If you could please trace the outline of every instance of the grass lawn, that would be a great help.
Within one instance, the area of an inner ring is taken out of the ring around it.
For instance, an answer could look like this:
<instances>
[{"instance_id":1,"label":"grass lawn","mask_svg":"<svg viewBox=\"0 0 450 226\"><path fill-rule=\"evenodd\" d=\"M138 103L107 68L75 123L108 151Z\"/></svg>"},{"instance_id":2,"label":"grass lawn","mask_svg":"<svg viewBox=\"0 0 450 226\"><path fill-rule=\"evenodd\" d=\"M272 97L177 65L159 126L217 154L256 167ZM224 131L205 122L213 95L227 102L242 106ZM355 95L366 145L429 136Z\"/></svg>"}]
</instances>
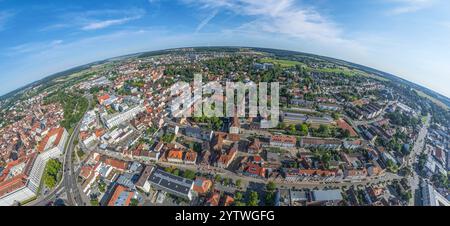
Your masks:
<instances>
[{"instance_id":1,"label":"grass lawn","mask_svg":"<svg viewBox=\"0 0 450 226\"><path fill-rule=\"evenodd\" d=\"M418 94L420 96L424 97L428 99L437 105L446 110L449 110L450 108L442 102L435 98L430 96L423 92L419 90L414 89Z\"/></svg>"},{"instance_id":2,"label":"grass lawn","mask_svg":"<svg viewBox=\"0 0 450 226\"><path fill-rule=\"evenodd\" d=\"M261 60L261 63L270 63L278 65L283 68L288 68L293 67L297 65L304 65L303 63L296 61L284 60L280 60L268 58L265 58Z\"/></svg>"}]
</instances>

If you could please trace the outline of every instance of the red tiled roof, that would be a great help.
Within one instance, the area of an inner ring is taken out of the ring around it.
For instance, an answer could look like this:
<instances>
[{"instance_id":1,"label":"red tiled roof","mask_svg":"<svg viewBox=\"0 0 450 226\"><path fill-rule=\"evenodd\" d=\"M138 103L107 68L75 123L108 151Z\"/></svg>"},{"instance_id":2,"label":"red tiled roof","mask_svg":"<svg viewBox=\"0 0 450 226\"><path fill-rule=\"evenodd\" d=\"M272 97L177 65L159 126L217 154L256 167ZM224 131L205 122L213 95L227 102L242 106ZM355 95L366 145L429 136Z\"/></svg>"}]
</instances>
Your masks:
<instances>
[{"instance_id":1,"label":"red tiled roof","mask_svg":"<svg viewBox=\"0 0 450 226\"><path fill-rule=\"evenodd\" d=\"M193 162L191 161L196 161L197 157L197 153L193 151L188 151L190 152L186 152L185 159L185 161L189 161Z\"/></svg>"},{"instance_id":2,"label":"red tiled roof","mask_svg":"<svg viewBox=\"0 0 450 226\"><path fill-rule=\"evenodd\" d=\"M229 206L234 202L234 198L233 198L230 196L226 195L224 199L224 206Z\"/></svg>"},{"instance_id":3,"label":"red tiled roof","mask_svg":"<svg viewBox=\"0 0 450 226\"><path fill-rule=\"evenodd\" d=\"M1 183L0 184L0 197L1 197L18 189L25 186L26 181L25 176L24 174L20 174L8 180L4 181Z\"/></svg>"},{"instance_id":4,"label":"red tiled roof","mask_svg":"<svg viewBox=\"0 0 450 226\"><path fill-rule=\"evenodd\" d=\"M83 166L81 169L80 176L84 178L85 179L86 179L91 175L93 168L90 166Z\"/></svg>"},{"instance_id":5,"label":"red tiled roof","mask_svg":"<svg viewBox=\"0 0 450 226\"><path fill-rule=\"evenodd\" d=\"M355 137L357 136L357 134L355 130L344 120L342 119L338 119L340 120L336 120L337 126L342 129L344 130L348 130L350 132L350 136Z\"/></svg>"},{"instance_id":6,"label":"red tiled roof","mask_svg":"<svg viewBox=\"0 0 450 226\"><path fill-rule=\"evenodd\" d=\"M127 191L127 187L120 185L118 185L115 190L115 191L112 196L108 203L108 206L114 206L115 203L121 194L123 192ZM129 192L129 194L124 204L125 206L129 206L130 203L133 195L133 192Z\"/></svg>"},{"instance_id":7,"label":"red tiled roof","mask_svg":"<svg viewBox=\"0 0 450 226\"><path fill-rule=\"evenodd\" d=\"M294 136L289 136L277 135L273 135L271 138L271 142L275 142L290 143L295 144L296 142L296 137Z\"/></svg>"},{"instance_id":8,"label":"red tiled roof","mask_svg":"<svg viewBox=\"0 0 450 226\"><path fill-rule=\"evenodd\" d=\"M324 176L333 176L337 174L337 170L329 170L311 169L297 169L295 173L299 174L300 175L306 175L311 176L315 175Z\"/></svg>"},{"instance_id":9,"label":"red tiled roof","mask_svg":"<svg viewBox=\"0 0 450 226\"><path fill-rule=\"evenodd\" d=\"M259 166L259 165L251 163L246 163L245 171L250 174L259 176L264 177L265 175L265 168Z\"/></svg>"},{"instance_id":10,"label":"red tiled roof","mask_svg":"<svg viewBox=\"0 0 450 226\"><path fill-rule=\"evenodd\" d=\"M174 150L170 150L168 153L167 158L178 159L182 160L183 155L183 151L176 149L172 149Z\"/></svg>"},{"instance_id":11,"label":"red tiled roof","mask_svg":"<svg viewBox=\"0 0 450 226\"><path fill-rule=\"evenodd\" d=\"M128 166L128 163L124 161L116 159L109 158L105 160L105 164L109 165L115 168L123 170L126 170Z\"/></svg>"},{"instance_id":12,"label":"red tiled roof","mask_svg":"<svg viewBox=\"0 0 450 226\"><path fill-rule=\"evenodd\" d=\"M207 203L211 206L218 206L220 201L220 194L218 193L213 193L213 194L207 201Z\"/></svg>"},{"instance_id":13,"label":"red tiled roof","mask_svg":"<svg viewBox=\"0 0 450 226\"><path fill-rule=\"evenodd\" d=\"M104 134L104 130L102 129L97 129L95 132L96 137L100 137Z\"/></svg>"},{"instance_id":14,"label":"red tiled roof","mask_svg":"<svg viewBox=\"0 0 450 226\"><path fill-rule=\"evenodd\" d=\"M98 97L98 102L101 104L106 100L110 98L111 97L107 94L103 95Z\"/></svg>"},{"instance_id":15,"label":"red tiled roof","mask_svg":"<svg viewBox=\"0 0 450 226\"><path fill-rule=\"evenodd\" d=\"M212 181L205 178L196 178L196 180L194 182L193 190L201 194L204 193L206 193L212 185Z\"/></svg>"},{"instance_id":16,"label":"red tiled roof","mask_svg":"<svg viewBox=\"0 0 450 226\"><path fill-rule=\"evenodd\" d=\"M42 153L47 145L47 143L51 137L56 136L57 136L52 145L53 147L58 145L61 139L64 132L64 128L60 127L56 128L51 129L41 142L39 144L37 148L38 152Z\"/></svg>"}]
</instances>

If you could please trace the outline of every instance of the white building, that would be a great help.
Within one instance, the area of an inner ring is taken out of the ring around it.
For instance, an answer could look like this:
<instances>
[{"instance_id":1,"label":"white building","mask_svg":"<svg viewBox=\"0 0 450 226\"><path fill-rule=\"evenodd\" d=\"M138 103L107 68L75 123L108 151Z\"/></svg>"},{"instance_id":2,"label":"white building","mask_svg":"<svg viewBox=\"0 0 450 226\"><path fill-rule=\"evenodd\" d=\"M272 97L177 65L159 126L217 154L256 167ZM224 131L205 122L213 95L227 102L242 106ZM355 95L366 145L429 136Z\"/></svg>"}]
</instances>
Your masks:
<instances>
[{"instance_id":1,"label":"white building","mask_svg":"<svg viewBox=\"0 0 450 226\"><path fill-rule=\"evenodd\" d=\"M36 196L38 191L45 168L46 165L49 160L60 157L63 154L65 145L68 137L67 131L63 128L56 128L49 131L42 141L38 144L38 151L39 153L34 161L29 174L27 179L27 177L18 178L10 182L15 184L11 188L17 188L3 195L0 199L0 206L9 206L13 205L17 202L22 202L30 199Z\"/></svg>"},{"instance_id":2,"label":"white building","mask_svg":"<svg viewBox=\"0 0 450 226\"><path fill-rule=\"evenodd\" d=\"M119 113L114 113L116 114L102 116L102 120L106 127L111 128L115 126L117 126L124 122L128 121L132 119L137 115L142 112L146 111L145 107L141 106L138 106L131 108L126 111Z\"/></svg>"}]
</instances>

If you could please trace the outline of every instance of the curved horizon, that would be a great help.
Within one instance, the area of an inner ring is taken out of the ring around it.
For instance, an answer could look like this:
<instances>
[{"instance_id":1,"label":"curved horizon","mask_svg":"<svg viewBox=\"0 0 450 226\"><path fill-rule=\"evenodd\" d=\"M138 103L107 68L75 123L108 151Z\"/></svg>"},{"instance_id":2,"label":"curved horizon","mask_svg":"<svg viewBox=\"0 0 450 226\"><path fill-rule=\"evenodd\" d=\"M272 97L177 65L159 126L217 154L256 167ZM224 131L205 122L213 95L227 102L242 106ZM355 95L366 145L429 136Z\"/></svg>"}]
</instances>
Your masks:
<instances>
[{"instance_id":1,"label":"curved horizon","mask_svg":"<svg viewBox=\"0 0 450 226\"><path fill-rule=\"evenodd\" d=\"M300 51L285 49L281 49L273 48L258 46L185 46L183 47L176 47L143 51L128 53L121 55L109 57L104 59L100 59L79 65L75 66L59 71L52 73L32 82L8 92L0 95L0 99L6 96L13 94L34 84L53 76L69 71L82 67L97 63L99 62L111 60L116 58L131 57L135 55L150 53L154 52L163 51L173 50L187 48L220 48L222 47L235 49L236 48L264 49L269 50L277 50L293 52L303 54L311 55L324 58L327 58L352 64L364 67L387 74L406 81L439 95L445 98L450 102L450 97L438 92L433 90L430 88L414 82L402 77L389 72L386 72L382 70L365 65L358 63L352 62L342 59L326 56ZM69 74L61 76L67 76L71 74ZM386 75L380 75L384 77ZM388 78L390 81L392 80Z\"/></svg>"},{"instance_id":2,"label":"curved horizon","mask_svg":"<svg viewBox=\"0 0 450 226\"><path fill-rule=\"evenodd\" d=\"M84 0L68 3L56 1L37 2L29 0L20 1L4 0L0 2L0 72L0 94L5 94L45 76L103 59L144 51L192 46L262 46L269 48L304 52L352 62L392 74L426 88L450 99L450 80L448 74L450 70L450 41L450 22L450 1L436 0L408 1L404 0L384 0L368 1L350 0L345 2L292 0L173 0L118 0L93 2Z\"/></svg>"}]
</instances>

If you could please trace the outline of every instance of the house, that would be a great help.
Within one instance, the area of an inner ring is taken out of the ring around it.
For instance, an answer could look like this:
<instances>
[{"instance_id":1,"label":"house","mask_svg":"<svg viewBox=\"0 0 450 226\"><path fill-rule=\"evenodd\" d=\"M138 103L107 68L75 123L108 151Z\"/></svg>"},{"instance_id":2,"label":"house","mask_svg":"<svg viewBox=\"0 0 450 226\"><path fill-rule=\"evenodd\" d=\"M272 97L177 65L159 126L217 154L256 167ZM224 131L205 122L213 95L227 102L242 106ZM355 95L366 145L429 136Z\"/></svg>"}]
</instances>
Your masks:
<instances>
[{"instance_id":1,"label":"house","mask_svg":"<svg viewBox=\"0 0 450 226\"><path fill-rule=\"evenodd\" d=\"M320 106L318 106L320 110L325 111L339 111L340 109L341 108L337 105L335 104L331 104L324 103L320 104L318 105Z\"/></svg>"},{"instance_id":2,"label":"house","mask_svg":"<svg viewBox=\"0 0 450 226\"><path fill-rule=\"evenodd\" d=\"M194 165L196 164L197 156L198 155L197 152L193 151L190 151L185 153L184 163L186 164L190 164Z\"/></svg>"},{"instance_id":3,"label":"house","mask_svg":"<svg viewBox=\"0 0 450 226\"><path fill-rule=\"evenodd\" d=\"M160 152L148 152L147 157L148 160L151 161L157 162L159 160L160 156Z\"/></svg>"},{"instance_id":4,"label":"house","mask_svg":"<svg viewBox=\"0 0 450 226\"><path fill-rule=\"evenodd\" d=\"M323 205L335 205L342 201L343 199L341 192L339 189L335 189L337 190L316 190L311 192L311 201L313 205L318 205L316 204Z\"/></svg>"},{"instance_id":5,"label":"house","mask_svg":"<svg viewBox=\"0 0 450 226\"><path fill-rule=\"evenodd\" d=\"M224 154L222 154L219 158L217 163L217 167L222 168L227 168L235 158L237 153L238 148L237 147L237 143L235 143L235 145L229 150Z\"/></svg>"},{"instance_id":6,"label":"house","mask_svg":"<svg viewBox=\"0 0 450 226\"><path fill-rule=\"evenodd\" d=\"M297 141L295 136L276 135L272 135L270 139L270 146L275 147L290 148L294 148L296 145L296 141Z\"/></svg>"},{"instance_id":7,"label":"house","mask_svg":"<svg viewBox=\"0 0 450 226\"><path fill-rule=\"evenodd\" d=\"M306 122L308 118L308 116L304 114L291 112L283 112L282 116L282 120L284 123L288 125L292 125L301 124Z\"/></svg>"},{"instance_id":8,"label":"house","mask_svg":"<svg viewBox=\"0 0 450 226\"><path fill-rule=\"evenodd\" d=\"M68 132L62 127L57 127L59 128L54 128L50 130L44 138L39 143L37 147L37 151L40 153L45 152L43 151L48 151L56 153L61 154L64 152L64 147L66 143L68 136Z\"/></svg>"},{"instance_id":9,"label":"house","mask_svg":"<svg viewBox=\"0 0 450 226\"><path fill-rule=\"evenodd\" d=\"M248 147L248 153L251 154L259 154L261 152L262 148L261 142L260 142L258 138L255 138L250 144Z\"/></svg>"},{"instance_id":10,"label":"house","mask_svg":"<svg viewBox=\"0 0 450 226\"><path fill-rule=\"evenodd\" d=\"M106 158L104 161L105 164L110 166L120 171L124 171L128 169L128 163L125 161L120 160L112 158Z\"/></svg>"},{"instance_id":11,"label":"house","mask_svg":"<svg viewBox=\"0 0 450 226\"><path fill-rule=\"evenodd\" d=\"M297 181L308 181L313 180L332 181L340 179L342 177L340 172L338 169L332 170L309 169L308 169L286 168L285 167L282 171L286 181L294 182Z\"/></svg>"},{"instance_id":12,"label":"house","mask_svg":"<svg viewBox=\"0 0 450 226\"><path fill-rule=\"evenodd\" d=\"M194 184L193 190L197 192L199 194L204 194L208 192L212 185L212 181L208 179L200 177L199 177L195 179Z\"/></svg>"},{"instance_id":13,"label":"house","mask_svg":"<svg viewBox=\"0 0 450 226\"><path fill-rule=\"evenodd\" d=\"M210 141L212 138L214 133L212 130L206 131L202 130L201 128L195 127L186 127L184 131L186 136L191 137L202 140L206 141Z\"/></svg>"},{"instance_id":14,"label":"house","mask_svg":"<svg viewBox=\"0 0 450 226\"><path fill-rule=\"evenodd\" d=\"M150 192L150 184L148 180L150 176L154 169L154 167L146 165L144 169L135 185L138 188L142 190L147 193Z\"/></svg>"},{"instance_id":15,"label":"house","mask_svg":"<svg viewBox=\"0 0 450 226\"><path fill-rule=\"evenodd\" d=\"M211 152L209 151L203 151L201 154L200 160L199 161L200 165L205 166L206 166L210 165L211 161L210 162Z\"/></svg>"},{"instance_id":16,"label":"house","mask_svg":"<svg viewBox=\"0 0 450 226\"><path fill-rule=\"evenodd\" d=\"M156 169L152 174L149 179L150 184L158 190L162 190L176 196L190 200L192 200L194 193L193 187L194 185L194 181L168 173L160 169Z\"/></svg>"},{"instance_id":17,"label":"house","mask_svg":"<svg viewBox=\"0 0 450 226\"><path fill-rule=\"evenodd\" d=\"M130 190L130 189L122 185L117 185L107 205L110 206L129 206L131 202L131 199L135 196L135 192Z\"/></svg>"},{"instance_id":18,"label":"house","mask_svg":"<svg viewBox=\"0 0 450 226\"><path fill-rule=\"evenodd\" d=\"M99 104L103 105L103 104L106 100L110 99L110 95L106 94L103 95L98 97L97 99L99 103Z\"/></svg>"},{"instance_id":19,"label":"house","mask_svg":"<svg viewBox=\"0 0 450 226\"><path fill-rule=\"evenodd\" d=\"M211 146L212 150L219 151L221 151L224 143L224 136L221 134L215 134L211 143Z\"/></svg>"},{"instance_id":20,"label":"house","mask_svg":"<svg viewBox=\"0 0 450 226\"><path fill-rule=\"evenodd\" d=\"M220 193L216 192L214 192L214 194L213 192L211 196L206 202L206 206L219 206L220 200L220 195L221 197Z\"/></svg>"},{"instance_id":21,"label":"house","mask_svg":"<svg viewBox=\"0 0 450 226\"><path fill-rule=\"evenodd\" d=\"M257 164L249 162L247 162L243 164L243 174L247 176L258 178L265 178L266 176L266 169Z\"/></svg>"},{"instance_id":22,"label":"house","mask_svg":"<svg viewBox=\"0 0 450 226\"><path fill-rule=\"evenodd\" d=\"M312 137L305 137L300 139L300 146L304 148L319 148L331 150L331 149L335 150L336 149L340 149L342 143L340 140L336 139L315 138L314 138Z\"/></svg>"},{"instance_id":23,"label":"house","mask_svg":"<svg viewBox=\"0 0 450 226\"><path fill-rule=\"evenodd\" d=\"M178 149L173 149L169 151L167 155L167 161L173 163L183 163L183 151L182 151Z\"/></svg>"},{"instance_id":24,"label":"house","mask_svg":"<svg viewBox=\"0 0 450 226\"><path fill-rule=\"evenodd\" d=\"M223 199L222 200L222 205L225 206L231 206L234 202L234 198L228 195L225 195Z\"/></svg>"},{"instance_id":25,"label":"house","mask_svg":"<svg viewBox=\"0 0 450 226\"><path fill-rule=\"evenodd\" d=\"M350 136L353 137L357 137L358 135L351 125L344 120L343 119L340 119L336 120L336 123L338 127L344 130L350 131L349 132Z\"/></svg>"},{"instance_id":26,"label":"house","mask_svg":"<svg viewBox=\"0 0 450 226\"><path fill-rule=\"evenodd\" d=\"M364 169L345 169L344 172L344 177L345 179L356 180L361 180L366 178L368 174L367 169L363 168Z\"/></svg>"},{"instance_id":27,"label":"house","mask_svg":"<svg viewBox=\"0 0 450 226\"><path fill-rule=\"evenodd\" d=\"M442 196L439 192L435 190L431 183L425 180L421 180L420 182L422 201L422 205L425 206L450 206L450 201L446 198Z\"/></svg>"}]
</instances>

